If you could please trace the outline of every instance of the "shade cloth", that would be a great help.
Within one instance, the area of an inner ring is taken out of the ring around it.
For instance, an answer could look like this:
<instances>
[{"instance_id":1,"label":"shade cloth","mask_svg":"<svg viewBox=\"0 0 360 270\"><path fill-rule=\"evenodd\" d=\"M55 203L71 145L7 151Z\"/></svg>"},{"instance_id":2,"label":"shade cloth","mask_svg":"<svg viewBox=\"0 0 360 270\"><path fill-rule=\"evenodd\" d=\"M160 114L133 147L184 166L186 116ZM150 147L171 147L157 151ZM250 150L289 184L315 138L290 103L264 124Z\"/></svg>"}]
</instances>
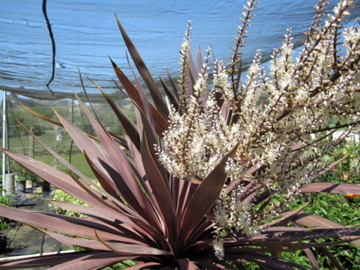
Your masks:
<instances>
[{"instance_id":1,"label":"shade cloth","mask_svg":"<svg viewBox=\"0 0 360 270\"><path fill-rule=\"evenodd\" d=\"M49 86L53 92L52 94L46 86L51 76L52 69L52 46L42 8L43 0L3 0L0 5L0 89L39 99L47 99L70 98L74 92L82 92L78 71L94 80L108 92L113 93L116 89L112 80L116 78L109 60L109 56L122 68L125 73L131 75L126 58L126 49L118 29L114 14L116 13L141 54L151 73L156 77L166 77L167 67L175 77L179 66L179 50L186 28L188 20L192 20L192 44L195 52L197 45L204 51L208 47L212 47L213 57L228 61L233 43L232 36L236 35L236 26L240 23L238 19L242 14L245 1L235 0L118 0L99 1L95 0L48 0L46 6L56 47L56 63L54 80ZM318 2L314 0L269 0L259 4L252 21L244 54L244 66L251 61L256 49L262 49L264 61L268 60L273 48L280 46L287 28L293 28L294 43L300 46L300 41L304 38L303 32L307 30L314 14L313 6ZM360 0L355 0L356 7L351 12L348 23L353 24L360 13ZM89 81L84 79L87 90L94 99L99 96L99 92ZM333 8L337 1L330 0L329 11Z\"/></svg>"}]
</instances>

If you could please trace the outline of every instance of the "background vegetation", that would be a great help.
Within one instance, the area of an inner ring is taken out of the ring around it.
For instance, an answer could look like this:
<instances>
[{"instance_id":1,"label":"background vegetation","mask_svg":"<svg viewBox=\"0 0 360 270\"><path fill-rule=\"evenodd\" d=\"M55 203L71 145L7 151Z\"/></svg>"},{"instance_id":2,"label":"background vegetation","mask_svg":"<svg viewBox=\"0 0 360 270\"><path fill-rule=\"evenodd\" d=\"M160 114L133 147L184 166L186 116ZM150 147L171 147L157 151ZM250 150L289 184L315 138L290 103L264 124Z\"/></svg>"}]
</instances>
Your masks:
<instances>
[{"instance_id":1,"label":"background vegetation","mask_svg":"<svg viewBox=\"0 0 360 270\"><path fill-rule=\"evenodd\" d=\"M290 209L296 209L305 203L310 202L307 207L305 207L303 211L325 218L345 226L352 226L360 224L360 196L354 194L350 194L310 193L296 199L294 203L290 205ZM325 156L326 161L332 162L343 158L342 161L315 181L319 182L348 183L349 184L360 184L360 144L350 141L344 143L340 146L330 155ZM345 269L351 269L356 270L360 269L360 247L347 243L329 247L330 251L342 266ZM303 251L295 252L283 254L285 258L311 268L311 265L308 260ZM316 255L316 258L322 270L333 270L333 266L327 257L313 249Z\"/></svg>"},{"instance_id":2,"label":"background vegetation","mask_svg":"<svg viewBox=\"0 0 360 270\"><path fill-rule=\"evenodd\" d=\"M89 134L94 135L94 132L88 119L83 115L77 103L71 100L47 101L26 98L22 98L14 94L8 95L7 110L8 134L8 148L12 150L26 155L33 156L40 161L52 166L56 166L61 170L65 171L65 167L57 163L55 158L50 155L38 144L33 142L33 140L21 126L16 122L19 121L29 129L31 128L34 134L36 135L78 168L87 176L92 177L93 173L78 148L73 144L70 136L61 127L57 127L52 124L37 117L26 111L19 103L23 104L32 110L46 117L57 121L54 111L55 110L65 117L69 119L84 131ZM106 129L119 135L124 131L119 122L115 120L115 116L113 112L107 104L97 103L99 104L91 104L91 108L96 114ZM135 112L130 102L125 99L116 102L133 121L135 121ZM10 161L10 172L17 172L21 171L26 174L14 161ZM2 126L0 126L0 133L1 135L0 142L2 145ZM61 135L61 140L57 140L56 134ZM33 145L33 150L30 145ZM0 167L3 167L1 162Z\"/></svg>"}]
</instances>

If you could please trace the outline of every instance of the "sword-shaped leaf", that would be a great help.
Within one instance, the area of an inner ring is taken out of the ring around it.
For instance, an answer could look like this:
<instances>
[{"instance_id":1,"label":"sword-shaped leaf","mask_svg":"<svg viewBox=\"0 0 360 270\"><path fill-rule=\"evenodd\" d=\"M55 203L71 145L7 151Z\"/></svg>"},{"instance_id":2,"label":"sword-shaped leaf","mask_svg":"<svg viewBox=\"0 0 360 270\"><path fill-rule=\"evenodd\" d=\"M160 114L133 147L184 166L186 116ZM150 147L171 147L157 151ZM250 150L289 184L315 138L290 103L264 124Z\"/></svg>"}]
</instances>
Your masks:
<instances>
[{"instance_id":1,"label":"sword-shaped leaf","mask_svg":"<svg viewBox=\"0 0 360 270\"><path fill-rule=\"evenodd\" d=\"M193 194L184 211L183 217L180 224L180 240L186 242L192 232L199 223L205 216L214 205L219 196L224 184L226 178L225 165L228 160L228 158L233 156L237 149L237 145L226 155L225 155L219 163L199 185Z\"/></svg>"},{"instance_id":2,"label":"sword-shaped leaf","mask_svg":"<svg viewBox=\"0 0 360 270\"><path fill-rule=\"evenodd\" d=\"M7 270L20 269L42 267L56 265L46 269L59 270L63 270L74 269L81 270L90 269L94 267L101 266L110 265L123 260L134 259L134 256L128 256L120 257L119 254L112 252L94 252L90 253L84 252L72 252L70 253L64 253L53 255L54 254L40 256L36 255L29 255L24 258L23 256L15 259L13 257L10 262L10 260L2 259L0 262L0 269L9 269Z\"/></svg>"},{"instance_id":3,"label":"sword-shaped leaf","mask_svg":"<svg viewBox=\"0 0 360 270\"><path fill-rule=\"evenodd\" d=\"M301 192L303 193L310 192L320 192L339 193L344 193L359 194L360 196L360 185L352 184L347 184L327 183L310 183L305 187L301 188Z\"/></svg>"},{"instance_id":4,"label":"sword-shaped leaf","mask_svg":"<svg viewBox=\"0 0 360 270\"><path fill-rule=\"evenodd\" d=\"M124 87L126 91L129 96L138 107L144 112L142 113L146 113L142 99L139 93L139 91L114 62L110 59L116 74L121 83ZM153 117L154 122L156 131L159 136L162 136L163 132L167 129L168 125L168 123L165 117L150 103L149 104Z\"/></svg>"},{"instance_id":5,"label":"sword-shaped leaf","mask_svg":"<svg viewBox=\"0 0 360 270\"><path fill-rule=\"evenodd\" d=\"M167 255L171 254L168 251L162 250L152 247L143 245L133 244L124 243L109 241L105 241L101 236L99 232L95 231L95 233L99 241L105 245L107 247L113 251L123 255L130 255L134 256L139 255Z\"/></svg>"},{"instance_id":6,"label":"sword-shaped leaf","mask_svg":"<svg viewBox=\"0 0 360 270\"><path fill-rule=\"evenodd\" d=\"M149 89L152 98L157 108L164 118L167 118L169 112L165 103L152 77L140 55L137 50L132 41L121 24L119 20L115 14L119 29L122 35L124 41L138 70L147 86Z\"/></svg>"}]
</instances>

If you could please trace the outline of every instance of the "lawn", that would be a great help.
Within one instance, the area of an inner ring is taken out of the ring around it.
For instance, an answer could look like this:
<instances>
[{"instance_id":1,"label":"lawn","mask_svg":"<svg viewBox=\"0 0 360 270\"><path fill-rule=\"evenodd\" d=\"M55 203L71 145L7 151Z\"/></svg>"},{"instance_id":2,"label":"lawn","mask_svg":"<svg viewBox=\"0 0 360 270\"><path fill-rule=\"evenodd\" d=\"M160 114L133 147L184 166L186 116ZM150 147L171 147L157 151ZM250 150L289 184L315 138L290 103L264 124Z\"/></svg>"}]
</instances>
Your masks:
<instances>
[{"instance_id":1,"label":"lawn","mask_svg":"<svg viewBox=\"0 0 360 270\"><path fill-rule=\"evenodd\" d=\"M93 174L83 155L76 146L71 144L71 139L68 135L64 134L61 141L56 141L55 139L54 130L47 130L46 132L39 136L39 138L46 143L53 149L57 151L62 157L69 161L77 168L84 173L87 177L93 178ZM46 164L56 167L64 172L66 168L44 149L43 149L41 145L28 136L22 136L20 137L14 137L9 139L9 148L14 151L21 153L25 155L34 157L35 159L45 163ZM23 171L14 161L10 160L10 169L12 172L19 171ZM0 166L2 169L2 162Z\"/></svg>"}]
</instances>

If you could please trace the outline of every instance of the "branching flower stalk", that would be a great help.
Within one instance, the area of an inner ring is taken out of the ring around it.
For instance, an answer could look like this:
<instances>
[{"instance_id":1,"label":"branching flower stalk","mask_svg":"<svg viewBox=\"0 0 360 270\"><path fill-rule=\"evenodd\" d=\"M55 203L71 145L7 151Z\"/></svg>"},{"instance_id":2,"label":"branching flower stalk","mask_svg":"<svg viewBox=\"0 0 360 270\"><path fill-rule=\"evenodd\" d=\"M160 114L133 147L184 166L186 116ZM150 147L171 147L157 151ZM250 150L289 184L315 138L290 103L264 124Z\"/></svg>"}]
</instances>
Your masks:
<instances>
[{"instance_id":1,"label":"branching flower stalk","mask_svg":"<svg viewBox=\"0 0 360 270\"><path fill-rule=\"evenodd\" d=\"M185 32L185 36L186 36L183 41L181 50L181 54L180 56L181 60L179 64L181 65L179 79L178 78L179 86L179 98L182 109L186 109L186 105L188 101L187 99L189 95L189 91L191 91L188 84L189 78L189 68L188 64L191 50L190 43L191 25L191 21L189 21L188 24L187 31Z\"/></svg>"},{"instance_id":2,"label":"branching flower stalk","mask_svg":"<svg viewBox=\"0 0 360 270\"><path fill-rule=\"evenodd\" d=\"M254 0L247 1L247 6L243 6L244 10L242 19L241 17L240 19L242 23L239 27L238 25L237 33L238 35L234 37L235 39L234 44L235 46L231 48L233 50L233 54L230 58L230 63L229 61L230 69L230 73L232 88L235 94L238 90L241 85L240 76L241 78L242 61L242 57L241 59L242 54L241 50L244 46L246 36L247 32L247 28L251 26L250 23L251 19L255 16L252 12L256 7L259 2ZM237 100L237 95L234 95L235 99Z\"/></svg>"},{"instance_id":3,"label":"branching flower stalk","mask_svg":"<svg viewBox=\"0 0 360 270\"><path fill-rule=\"evenodd\" d=\"M250 12L254 9L256 1L249 1L235 44L234 53L230 60L229 74L221 60L215 60L212 81L200 70L196 84L197 88L205 89L205 79L211 89L206 100L201 100L197 93L198 89L186 98L190 102L180 111L173 110L170 116L170 127L165 133L163 140L164 150L159 150L159 158L168 171L177 177L201 182L233 147L237 145L236 155L228 160L226 170L228 180L214 210L214 221L217 235L214 241L214 250L219 258L224 256L221 246L221 236L224 231L235 231L251 236L259 233L265 228L264 221L277 215L286 204L299 193L300 188L314 179L322 172L321 158L338 144L343 137L336 140L326 140L335 131L341 129L346 135L359 123L360 93L359 67L360 49L360 31L358 25L341 29L353 1L341 0L321 26L320 24L327 1L319 1L319 5L315 7L316 15L306 36L303 48L296 59L291 29L288 29L282 47L274 50L268 74L261 65L261 51L257 52L242 84L238 88L241 57L245 34L251 18ZM260 205L256 205L257 197L265 196L269 198ZM181 55L188 54L188 36ZM271 198L282 193L280 201L275 203ZM343 40L341 49L338 41L341 33ZM252 188L260 191L253 197Z\"/></svg>"}]
</instances>

